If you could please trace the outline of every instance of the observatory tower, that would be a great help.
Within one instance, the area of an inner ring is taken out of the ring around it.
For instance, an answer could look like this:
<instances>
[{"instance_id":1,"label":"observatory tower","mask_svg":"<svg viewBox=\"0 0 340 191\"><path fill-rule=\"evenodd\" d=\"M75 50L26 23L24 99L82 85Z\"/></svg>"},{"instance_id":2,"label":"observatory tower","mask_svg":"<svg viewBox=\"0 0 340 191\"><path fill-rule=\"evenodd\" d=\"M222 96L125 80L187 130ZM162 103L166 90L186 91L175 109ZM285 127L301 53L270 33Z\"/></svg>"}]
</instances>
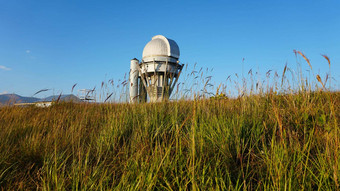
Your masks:
<instances>
[{"instance_id":1,"label":"observatory tower","mask_svg":"<svg viewBox=\"0 0 340 191\"><path fill-rule=\"evenodd\" d=\"M140 62L135 58L131 60L130 67L130 74L129 78L130 84L130 103L146 102L148 96L151 102L159 102L165 99L169 99L170 96L177 82L183 67L184 66L179 64L179 60L180 53L179 48L176 42L161 35L158 35L153 37L151 41L147 43L145 47L144 46L142 61Z\"/></svg>"}]
</instances>

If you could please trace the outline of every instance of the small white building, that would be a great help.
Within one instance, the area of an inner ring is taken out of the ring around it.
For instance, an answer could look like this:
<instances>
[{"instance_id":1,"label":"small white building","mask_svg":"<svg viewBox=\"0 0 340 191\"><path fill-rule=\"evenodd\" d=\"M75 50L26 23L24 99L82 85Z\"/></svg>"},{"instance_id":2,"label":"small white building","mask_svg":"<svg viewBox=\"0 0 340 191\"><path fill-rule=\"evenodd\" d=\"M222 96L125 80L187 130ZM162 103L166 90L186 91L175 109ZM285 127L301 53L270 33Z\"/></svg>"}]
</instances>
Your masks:
<instances>
[{"instance_id":1,"label":"small white building","mask_svg":"<svg viewBox=\"0 0 340 191\"><path fill-rule=\"evenodd\" d=\"M34 105L38 107L48 107L52 105L52 102L50 101L38 101L40 102L35 102Z\"/></svg>"},{"instance_id":2,"label":"small white building","mask_svg":"<svg viewBox=\"0 0 340 191\"><path fill-rule=\"evenodd\" d=\"M44 107L48 107L52 105L52 102L50 101L37 101L39 102L27 103L16 103L13 105L18 106L31 106Z\"/></svg>"}]
</instances>

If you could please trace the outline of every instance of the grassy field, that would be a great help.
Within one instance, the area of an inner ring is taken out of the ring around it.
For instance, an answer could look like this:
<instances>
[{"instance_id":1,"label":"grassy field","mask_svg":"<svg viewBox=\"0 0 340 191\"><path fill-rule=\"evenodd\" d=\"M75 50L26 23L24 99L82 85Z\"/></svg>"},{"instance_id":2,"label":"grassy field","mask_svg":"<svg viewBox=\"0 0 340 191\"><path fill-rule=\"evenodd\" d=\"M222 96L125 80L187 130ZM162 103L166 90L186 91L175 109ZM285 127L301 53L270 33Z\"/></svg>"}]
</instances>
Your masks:
<instances>
[{"instance_id":1,"label":"grassy field","mask_svg":"<svg viewBox=\"0 0 340 191\"><path fill-rule=\"evenodd\" d=\"M100 105L63 103L48 108L24 107L5 107L0 109L0 185L3 190L32 189L38 188L45 190L65 189L69 190L126 189L136 190L155 189L173 190L198 188L202 190L217 189L258 189L262 190L307 189L336 190L339 186L340 163L339 158L339 135L340 93L321 92L286 95L269 94L262 96L241 97L237 99L205 100L132 105L128 104L104 104Z\"/></svg>"},{"instance_id":2,"label":"grassy field","mask_svg":"<svg viewBox=\"0 0 340 191\"><path fill-rule=\"evenodd\" d=\"M159 103L129 104L90 104L58 103L49 108L27 107L15 107L9 106L0 108L0 190L7 190L181 190L336 190L340 188L340 151L340 129L338 124L340 117L340 92L327 91L318 74L315 79L320 82L322 88L304 88L298 91L278 93L271 87L265 93L255 94L247 93L234 98L222 96L208 99L204 98Z\"/></svg>"}]
</instances>

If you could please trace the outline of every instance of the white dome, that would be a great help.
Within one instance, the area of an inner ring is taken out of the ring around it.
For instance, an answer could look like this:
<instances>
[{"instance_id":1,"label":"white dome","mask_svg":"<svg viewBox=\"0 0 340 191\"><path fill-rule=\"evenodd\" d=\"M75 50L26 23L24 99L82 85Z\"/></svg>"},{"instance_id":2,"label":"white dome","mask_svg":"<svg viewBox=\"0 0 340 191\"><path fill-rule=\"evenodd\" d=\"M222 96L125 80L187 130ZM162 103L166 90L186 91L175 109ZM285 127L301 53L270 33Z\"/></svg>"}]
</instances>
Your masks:
<instances>
[{"instance_id":1,"label":"white dome","mask_svg":"<svg viewBox=\"0 0 340 191\"><path fill-rule=\"evenodd\" d=\"M179 48L176 42L161 35L158 35L153 37L151 41L147 43L148 44L144 47L143 54L143 58L142 58L144 62L149 62L154 60L157 61L164 61L168 59L168 61L176 61L179 59L180 53Z\"/></svg>"}]
</instances>

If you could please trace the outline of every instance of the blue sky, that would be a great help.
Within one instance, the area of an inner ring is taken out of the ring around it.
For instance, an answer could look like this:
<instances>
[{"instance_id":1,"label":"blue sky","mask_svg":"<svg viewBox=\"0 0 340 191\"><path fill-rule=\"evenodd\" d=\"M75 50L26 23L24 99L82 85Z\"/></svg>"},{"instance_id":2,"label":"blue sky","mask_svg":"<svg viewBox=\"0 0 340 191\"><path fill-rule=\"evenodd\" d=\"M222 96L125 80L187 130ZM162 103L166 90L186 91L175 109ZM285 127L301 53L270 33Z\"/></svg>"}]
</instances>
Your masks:
<instances>
[{"instance_id":1,"label":"blue sky","mask_svg":"<svg viewBox=\"0 0 340 191\"><path fill-rule=\"evenodd\" d=\"M289 67L296 68L296 60L293 50L301 50L310 60L315 73L325 74L328 70L327 61L319 54L326 54L330 57L332 64L332 76L339 81L340 67L340 1L335 0L313 1L263 1L141 1L77 1L63 0L53 1L37 0L33 1L21 0L0 0L0 93L15 93L26 96L31 96L38 90L46 88L53 90L36 96L41 97L54 93L70 93L73 84L78 83L75 89L99 87L102 81L122 79L129 70L129 61L134 57L141 59L143 49L147 42L151 40L152 36L160 34L175 40L179 45L181 52L180 62L191 65L197 63L198 67L204 67L213 68L213 80L217 83L225 81L228 75L246 73L250 69L258 71L264 75L268 69L281 72L287 62ZM308 65L301 60L302 66L308 70Z\"/></svg>"}]
</instances>

